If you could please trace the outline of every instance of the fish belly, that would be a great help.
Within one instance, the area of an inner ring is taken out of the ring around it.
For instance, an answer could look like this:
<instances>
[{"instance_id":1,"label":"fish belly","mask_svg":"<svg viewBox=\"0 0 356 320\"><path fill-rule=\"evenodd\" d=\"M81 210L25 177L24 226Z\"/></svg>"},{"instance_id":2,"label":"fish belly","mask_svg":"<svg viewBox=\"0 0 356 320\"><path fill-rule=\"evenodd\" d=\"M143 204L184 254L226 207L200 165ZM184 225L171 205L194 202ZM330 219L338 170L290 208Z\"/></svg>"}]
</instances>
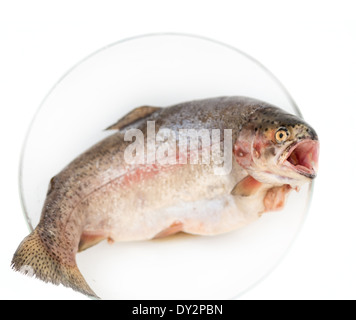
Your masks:
<instances>
[{"instance_id":1,"label":"fish belly","mask_svg":"<svg viewBox=\"0 0 356 320\"><path fill-rule=\"evenodd\" d=\"M128 181L127 176L116 180L104 186L84 200L78 210L87 216L87 222L84 231L85 235L95 235L117 241L125 241L146 240L169 235L180 231L193 234L204 235L214 235L231 231L246 225L257 219L261 210L262 201L259 201L232 196L231 192L236 182L243 178L245 174L238 165L234 165L232 172L228 175L218 176L213 174L213 169L207 166L191 165L185 165L158 171L154 177L151 173L147 179L143 174L140 180Z\"/></svg>"}]
</instances>

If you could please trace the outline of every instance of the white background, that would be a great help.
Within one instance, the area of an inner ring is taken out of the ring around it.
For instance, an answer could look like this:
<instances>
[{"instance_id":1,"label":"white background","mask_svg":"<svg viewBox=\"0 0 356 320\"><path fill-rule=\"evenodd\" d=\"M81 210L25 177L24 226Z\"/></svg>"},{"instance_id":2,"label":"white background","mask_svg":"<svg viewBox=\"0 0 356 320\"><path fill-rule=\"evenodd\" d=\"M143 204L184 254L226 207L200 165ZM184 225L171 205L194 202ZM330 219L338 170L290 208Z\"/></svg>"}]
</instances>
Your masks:
<instances>
[{"instance_id":1,"label":"white background","mask_svg":"<svg viewBox=\"0 0 356 320\"><path fill-rule=\"evenodd\" d=\"M18 191L18 169L21 147L30 122L44 96L58 79L78 61L100 48L121 39L141 34L156 32L176 32L191 33L215 39L239 48L259 60L281 80L298 104L305 118L318 132L321 142L320 169L308 218L298 238L278 268L262 282L243 295L240 299L356 299L356 211L355 207L356 155L356 140L354 136L356 128L355 96L356 82L356 10L350 1L172 1L65 1L14 1L0 2L0 86L1 152L0 207L1 221L0 244L0 299L86 299L70 290L45 284L10 271L11 256L28 231L22 213Z\"/></svg>"}]
</instances>

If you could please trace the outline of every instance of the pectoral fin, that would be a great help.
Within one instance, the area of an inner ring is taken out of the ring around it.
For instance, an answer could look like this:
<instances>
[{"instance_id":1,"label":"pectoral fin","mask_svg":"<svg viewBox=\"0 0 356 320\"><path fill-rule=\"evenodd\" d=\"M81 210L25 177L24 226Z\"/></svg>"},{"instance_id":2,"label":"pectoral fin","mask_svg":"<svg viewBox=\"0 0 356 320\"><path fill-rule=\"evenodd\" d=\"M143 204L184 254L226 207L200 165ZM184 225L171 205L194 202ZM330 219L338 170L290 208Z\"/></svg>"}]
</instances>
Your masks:
<instances>
[{"instance_id":1,"label":"pectoral fin","mask_svg":"<svg viewBox=\"0 0 356 320\"><path fill-rule=\"evenodd\" d=\"M246 197L254 194L261 188L262 184L262 183L258 181L251 176L247 176L238 183L234 188L231 193L232 195L237 196L237 195Z\"/></svg>"},{"instance_id":2,"label":"pectoral fin","mask_svg":"<svg viewBox=\"0 0 356 320\"><path fill-rule=\"evenodd\" d=\"M147 106L143 106L135 109L130 112L125 116L119 120L114 124L107 128L106 130L121 130L134 123L149 116L155 112L161 109L162 108L156 107Z\"/></svg>"}]
</instances>

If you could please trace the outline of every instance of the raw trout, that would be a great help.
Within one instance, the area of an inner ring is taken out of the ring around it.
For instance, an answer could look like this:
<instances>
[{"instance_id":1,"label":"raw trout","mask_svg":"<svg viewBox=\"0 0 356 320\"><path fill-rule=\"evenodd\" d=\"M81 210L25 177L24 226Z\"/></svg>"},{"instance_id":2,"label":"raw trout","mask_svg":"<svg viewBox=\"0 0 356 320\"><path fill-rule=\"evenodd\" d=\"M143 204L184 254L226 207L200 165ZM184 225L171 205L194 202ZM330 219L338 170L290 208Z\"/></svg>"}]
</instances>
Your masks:
<instances>
[{"instance_id":1,"label":"raw trout","mask_svg":"<svg viewBox=\"0 0 356 320\"><path fill-rule=\"evenodd\" d=\"M265 212L281 209L284 205L287 193L316 177L319 148L318 138L314 129L301 119L265 102L245 97L221 97L183 103L165 108L144 106L135 109L108 129L117 131L78 157L51 180L39 224L33 232L22 241L13 257L12 266L15 270L25 271L32 270L35 276L44 281L64 285L89 296L96 297L94 291L90 288L76 265L76 254L106 239L110 242L144 240L163 237L179 232L201 235L214 235L232 231L253 222Z\"/></svg>"}]
</instances>

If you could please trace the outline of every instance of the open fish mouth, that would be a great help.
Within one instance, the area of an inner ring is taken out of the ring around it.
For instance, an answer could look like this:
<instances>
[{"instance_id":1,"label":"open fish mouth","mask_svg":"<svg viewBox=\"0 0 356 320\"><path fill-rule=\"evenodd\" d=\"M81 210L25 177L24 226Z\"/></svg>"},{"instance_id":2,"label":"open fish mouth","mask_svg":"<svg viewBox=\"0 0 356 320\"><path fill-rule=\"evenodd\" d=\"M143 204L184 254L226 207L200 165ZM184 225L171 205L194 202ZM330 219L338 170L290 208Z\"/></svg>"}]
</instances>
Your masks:
<instances>
[{"instance_id":1,"label":"open fish mouth","mask_svg":"<svg viewBox=\"0 0 356 320\"><path fill-rule=\"evenodd\" d=\"M312 179L316 177L318 164L319 148L319 142L316 140L304 140L295 144L294 144L288 148L286 153L284 157L283 165L302 175Z\"/></svg>"}]
</instances>

